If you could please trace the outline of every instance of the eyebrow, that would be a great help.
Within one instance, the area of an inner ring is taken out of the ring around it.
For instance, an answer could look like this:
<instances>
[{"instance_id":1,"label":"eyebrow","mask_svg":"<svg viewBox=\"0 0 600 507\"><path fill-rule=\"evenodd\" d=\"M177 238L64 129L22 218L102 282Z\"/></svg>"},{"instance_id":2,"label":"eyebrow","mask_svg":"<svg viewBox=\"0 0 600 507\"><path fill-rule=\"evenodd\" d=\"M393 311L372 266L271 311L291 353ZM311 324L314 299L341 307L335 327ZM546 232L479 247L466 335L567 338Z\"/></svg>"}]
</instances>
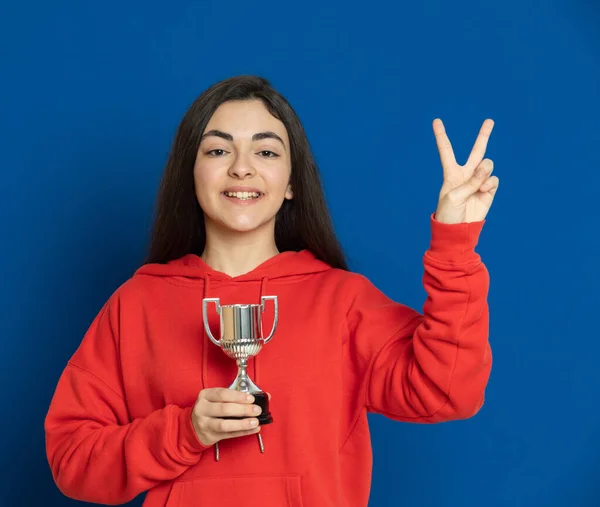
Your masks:
<instances>
[{"instance_id":1,"label":"eyebrow","mask_svg":"<svg viewBox=\"0 0 600 507\"><path fill-rule=\"evenodd\" d=\"M282 144L285 150L285 144L283 140L280 136L275 133L270 131L256 133L252 137L252 141L257 141L265 139L274 139L278 141ZM202 142L206 137L213 136L219 137L228 141L233 141L233 136L225 132L218 130L214 129L205 133L201 138L200 142Z\"/></svg>"}]
</instances>

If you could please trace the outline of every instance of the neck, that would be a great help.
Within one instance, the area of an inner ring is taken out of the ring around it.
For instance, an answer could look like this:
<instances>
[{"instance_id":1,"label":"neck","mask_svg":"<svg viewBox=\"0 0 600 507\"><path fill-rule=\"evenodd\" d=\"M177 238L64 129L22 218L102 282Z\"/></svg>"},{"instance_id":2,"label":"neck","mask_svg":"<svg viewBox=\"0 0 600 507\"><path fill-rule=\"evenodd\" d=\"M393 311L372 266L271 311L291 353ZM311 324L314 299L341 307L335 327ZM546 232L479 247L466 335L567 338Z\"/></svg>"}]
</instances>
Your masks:
<instances>
[{"instance_id":1,"label":"neck","mask_svg":"<svg viewBox=\"0 0 600 507\"><path fill-rule=\"evenodd\" d=\"M270 258L279 254L275 242L273 225L265 230L258 230L240 233L235 231L220 230L206 219L205 223L206 231L206 245L201 257L211 268L233 277L248 273Z\"/></svg>"}]
</instances>

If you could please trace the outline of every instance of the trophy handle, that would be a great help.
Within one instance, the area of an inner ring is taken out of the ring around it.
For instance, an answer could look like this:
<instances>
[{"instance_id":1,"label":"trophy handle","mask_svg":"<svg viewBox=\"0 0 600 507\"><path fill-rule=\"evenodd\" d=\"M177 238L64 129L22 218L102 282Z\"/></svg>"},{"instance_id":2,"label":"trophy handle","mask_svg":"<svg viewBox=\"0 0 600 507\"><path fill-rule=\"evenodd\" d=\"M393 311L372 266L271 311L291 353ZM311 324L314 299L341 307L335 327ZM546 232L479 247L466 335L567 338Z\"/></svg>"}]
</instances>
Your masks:
<instances>
[{"instance_id":1,"label":"trophy handle","mask_svg":"<svg viewBox=\"0 0 600 507\"><path fill-rule=\"evenodd\" d=\"M211 331L209 325L208 320L207 305L210 303L215 303L217 313L220 315L221 311L220 302L220 298L204 298L202 305L204 326L208 336L215 345L220 346L220 340L216 340Z\"/></svg>"},{"instance_id":2,"label":"trophy handle","mask_svg":"<svg viewBox=\"0 0 600 507\"><path fill-rule=\"evenodd\" d=\"M277 296L261 296L261 305L263 313L265 309L265 300L273 300L274 306L274 317L273 326L271 331L267 338L263 338L263 344L267 344L272 338L276 329L278 321L278 300Z\"/></svg>"}]
</instances>

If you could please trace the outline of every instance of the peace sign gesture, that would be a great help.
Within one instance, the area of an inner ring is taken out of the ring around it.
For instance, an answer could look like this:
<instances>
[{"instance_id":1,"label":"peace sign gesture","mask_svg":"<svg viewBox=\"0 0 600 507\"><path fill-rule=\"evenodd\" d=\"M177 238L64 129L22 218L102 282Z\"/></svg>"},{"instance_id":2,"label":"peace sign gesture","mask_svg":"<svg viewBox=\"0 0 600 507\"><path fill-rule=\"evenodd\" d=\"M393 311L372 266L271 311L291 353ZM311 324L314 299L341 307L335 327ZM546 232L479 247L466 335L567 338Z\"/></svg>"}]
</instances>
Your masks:
<instances>
[{"instance_id":1,"label":"peace sign gesture","mask_svg":"<svg viewBox=\"0 0 600 507\"><path fill-rule=\"evenodd\" d=\"M461 166L456 161L452 147L441 119L435 119L433 123L434 132L443 170L443 182L435 215L437 221L449 224L482 221L487 215L499 185L499 179L495 176L490 176L493 169L493 161L484 157L487 145L494 123L491 119L485 120L466 163Z\"/></svg>"}]
</instances>

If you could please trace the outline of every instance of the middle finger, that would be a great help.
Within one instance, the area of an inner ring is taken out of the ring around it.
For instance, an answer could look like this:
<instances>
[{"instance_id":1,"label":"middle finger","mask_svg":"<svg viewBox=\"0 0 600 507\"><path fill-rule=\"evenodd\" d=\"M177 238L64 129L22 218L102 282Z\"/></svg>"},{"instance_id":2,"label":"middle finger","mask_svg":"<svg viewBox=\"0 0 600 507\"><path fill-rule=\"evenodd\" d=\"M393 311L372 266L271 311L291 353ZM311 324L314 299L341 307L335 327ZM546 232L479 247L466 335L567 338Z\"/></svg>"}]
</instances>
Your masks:
<instances>
[{"instance_id":1,"label":"middle finger","mask_svg":"<svg viewBox=\"0 0 600 507\"><path fill-rule=\"evenodd\" d=\"M229 417L250 417L260 415L261 409L258 405L254 404L224 403L220 403L209 403L206 416L224 418Z\"/></svg>"},{"instance_id":2,"label":"middle finger","mask_svg":"<svg viewBox=\"0 0 600 507\"><path fill-rule=\"evenodd\" d=\"M472 167L479 164L484 157L486 152L488 142L495 123L490 119L486 119L483 124L471 152L465 165Z\"/></svg>"}]
</instances>

